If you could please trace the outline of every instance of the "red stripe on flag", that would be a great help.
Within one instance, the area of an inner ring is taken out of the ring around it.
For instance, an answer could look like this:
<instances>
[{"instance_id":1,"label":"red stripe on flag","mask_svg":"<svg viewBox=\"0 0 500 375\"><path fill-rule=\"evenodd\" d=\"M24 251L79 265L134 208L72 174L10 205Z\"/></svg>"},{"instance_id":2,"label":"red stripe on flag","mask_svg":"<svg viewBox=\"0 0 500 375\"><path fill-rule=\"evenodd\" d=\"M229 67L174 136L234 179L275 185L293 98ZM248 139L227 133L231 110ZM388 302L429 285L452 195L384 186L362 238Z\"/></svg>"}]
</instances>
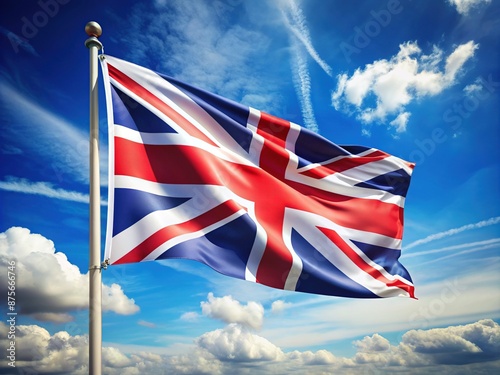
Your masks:
<instances>
[{"instance_id":1,"label":"red stripe on flag","mask_svg":"<svg viewBox=\"0 0 500 375\"><path fill-rule=\"evenodd\" d=\"M339 199L332 198L332 194L328 194L326 198L319 200L325 209L322 215L334 222L342 226L367 232L371 232L397 239L402 239L403 233L404 208L397 205L372 199L354 198L338 195Z\"/></svg>"},{"instance_id":2,"label":"red stripe on flag","mask_svg":"<svg viewBox=\"0 0 500 375\"><path fill-rule=\"evenodd\" d=\"M335 173L341 172L373 162L382 160L391 155L389 155L378 150L367 155L360 157L353 157L349 156L333 162L322 165L317 166L308 170L301 172L302 175L318 179L321 179Z\"/></svg>"},{"instance_id":3,"label":"red stripe on flag","mask_svg":"<svg viewBox=\"0 0 500 375\"><path fill-rule=\"evenodd\" d=\"M110 77L140 97L174 121L178 125L186 132L190 135L212 145L217 146L214 142L185 118L171 107L145 88L119 70L108 63L108 68Z\"/></svg>"},{"instance_id":4,"label":"red stripe on flag","mask_svg":"<svg viewBox=\"0 0 500 375\"><path fill-rule=\"evenodd\" d=\"M140 262L160 246L172 238L201 230L220 221L225 219L241 209L234 201L227 201L222 204L206 212L191 220L175 225L168 226L160 229L118 260L112 264L116 264Z\"/></svg>"},{"instance_id":5,"label":"red stripe on flag","mask_svg":"<svg viewBox=\"0 0 500 375\"><path fill-rule=\"evenodd\" d=\"M261 135L266 139L284 148L286 144L286 140L290 129L290 122L271 115L263 112L261 112L257 130L257 134Z\"/></svg>"},{"instance_id":6,"label":"red stripe on flag","mask_svg":"<svg viewBox=\"0 0 500 375\"><path fill-rule=\"evenodd\" d=\"M262 112L261 113L257 129L257 134L261 135L264 139L259 161L259 166L270 175L267 182L257 185L269 191L264 193L267 197L256 200L255 210L260 224L266 228L267 236L267 242L256 273L256 282L276 288L283 289L293 262L293 258L283 240L282 227L284 219L284 210L293 200L293 196L300 193L288 187L284 188L279 185L286 183L285 174L289 159L289 155L285 149L286 141L290 128L290 122ZM280 197L272 197L278 193Z\"/></svg>"},{"instance_id":7,"label":"red stripe on flag","mask_svg":"<svg viewBox=\"0 0 500 375\"><path fill-rule=\"evenodd\" d=\"M355 264L360 268L360 270L368 274L374 278L390 287L392 286L397 287L406 292L413 298L415 298L414 291L414 286L404 283L403 281L396 278L394 280L390 280L383 275L379 270L366 263L361 256L352 249L342 238L338 233L331 229L318 227L318 229L322 232Z\"/></svg>"},{"instance_id":8,"label":"red stripe on flag","mask_svg":"<svg viewBox=\"0 0 500 375\"><path fill-rule=\"evenodd\" d=\"M276 147L276 145L266 141L261 153L260 165L264 170L258 180L263 180L258 185L260 189L264 189L267 191L257 193L253 199L256 203L255 208L256 215L260 224L266 228L267 238L267 243L262 257L259 264L256 276L256 282L277 288L284 289L286 279L292 266L293 258L283 240L283 233L284 211L286 207L291 207L297 200L303 200L305 204L309 199L305 197L299 192L290 187L275 177L283 174L287 164L287 159L276 154L272 157L274 151L270 149ZM279 148L280 152L285 153L285 149ZM264 173L266 171L274 176Z\"/></svg>"},{"instance_id":9,"label":"red stripe on flag","mask_svg":"<svg viewBox=\"0 0 500 375\"><path fill-rule=\"evenodd\" d=\"M220 163L218 158L212 158L210 154L204 150L194 147L188 146L166 145L146 145L121 138L115 136L115 174L135 177L150 181L162 183L181 184L204 184L221 185L222 183L217 174L213 173L212 169L217 168L210 162Z\"/></svg>"}]
</instances>

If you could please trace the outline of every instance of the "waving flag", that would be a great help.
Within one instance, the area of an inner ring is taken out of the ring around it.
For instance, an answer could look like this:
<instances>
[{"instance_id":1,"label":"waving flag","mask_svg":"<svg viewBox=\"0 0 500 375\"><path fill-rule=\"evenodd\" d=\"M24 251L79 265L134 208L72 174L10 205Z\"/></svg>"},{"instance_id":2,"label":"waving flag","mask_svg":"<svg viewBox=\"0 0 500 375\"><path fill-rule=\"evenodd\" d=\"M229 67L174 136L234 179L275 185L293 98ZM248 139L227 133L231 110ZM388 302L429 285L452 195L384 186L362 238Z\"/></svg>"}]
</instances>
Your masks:
<instances>
[{"instance_id":1,"label":"waving flag","mask_svg":"<svg viewBox=\"0 0 500 375\"><path fill-rule=\"evenodd\" d=\"M259 283L275 288L319 294L361 298L401 296L414 297L414 287L407 271L399 262L403 228L403 208L413 165L379 150L358 146L340 146L295 124L234 102L128 62L109 56L103 56L110 126L110 188L106 255L111 264L178 258L197 260L226 275Z\"/></svg>"}]
</instances>

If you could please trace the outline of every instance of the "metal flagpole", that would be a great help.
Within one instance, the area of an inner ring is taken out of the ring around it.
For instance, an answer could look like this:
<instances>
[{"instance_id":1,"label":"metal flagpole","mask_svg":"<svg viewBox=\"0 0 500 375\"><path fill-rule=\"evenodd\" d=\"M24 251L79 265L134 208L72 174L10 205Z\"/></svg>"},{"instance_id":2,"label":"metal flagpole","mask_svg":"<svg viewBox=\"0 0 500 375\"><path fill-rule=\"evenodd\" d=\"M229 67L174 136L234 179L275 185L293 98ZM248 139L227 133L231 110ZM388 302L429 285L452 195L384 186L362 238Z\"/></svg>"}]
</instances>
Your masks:
<instances>
[{"instance_id":1,"label":"metal flagpole","mask_svg":"<svg viewBox=\"0 0 500 375\"><path fill-rule=\"evenodd\" d=\"M102 308L101 303L102 293L101 276L100 245L101 238L100 227L100 182L99 153L98 98L98 52L103 46L97 38L102 34L102 30L99 24L93 21L86 24L85 30L89 37L84 43L89 50L90 58L90 170L90 213L89 226L90 230L89 247L89 374L94 375L101 375L102 367Z\"/></svg>"}]
</instances>

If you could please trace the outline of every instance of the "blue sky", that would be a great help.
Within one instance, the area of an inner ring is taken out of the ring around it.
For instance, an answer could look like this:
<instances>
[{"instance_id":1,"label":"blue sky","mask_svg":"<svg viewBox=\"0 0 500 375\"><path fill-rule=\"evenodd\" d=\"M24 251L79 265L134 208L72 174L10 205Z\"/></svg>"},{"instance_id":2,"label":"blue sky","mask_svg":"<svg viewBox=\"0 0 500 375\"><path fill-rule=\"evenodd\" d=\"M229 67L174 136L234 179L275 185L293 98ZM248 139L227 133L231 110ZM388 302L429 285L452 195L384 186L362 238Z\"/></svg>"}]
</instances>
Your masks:
<instances>
[{"instance_id":1,"label":"blue sky","mask_svg":"<svg viewBox=\"0 0 500 375\"><path fill-rule=\"evenodd\" d=\"M47 374L86 374L88 319L87 279L88 257L88 58L84 25L96 19L103 28L102 42L106 53L150 68L300 124L319 133L338 144L358 144L379 148L416 164L406 204L402 262L412 275L418 299L354 300L286 292L219 275L207 267L192 261L167 261L109 267L103 274L103 355L106 374L167 373L213 374L258 373L380 373L403 371L411 373L488 373L500 369L500 170L499 61L500 5L488 0L387 1L293 0L100 1L48 0L20 2L8 0L0 17L0 140L0 260L6 269L8 261L17 261L17 366ZM100 119L104 241L107 151L104 93L100 79ZM7 323L0 323L0 341L7 346ZM11 373L6 358L0 358L0 373ZM6 296L6 272L0 272L2 294Z\"/></svg>"}]
</instances>

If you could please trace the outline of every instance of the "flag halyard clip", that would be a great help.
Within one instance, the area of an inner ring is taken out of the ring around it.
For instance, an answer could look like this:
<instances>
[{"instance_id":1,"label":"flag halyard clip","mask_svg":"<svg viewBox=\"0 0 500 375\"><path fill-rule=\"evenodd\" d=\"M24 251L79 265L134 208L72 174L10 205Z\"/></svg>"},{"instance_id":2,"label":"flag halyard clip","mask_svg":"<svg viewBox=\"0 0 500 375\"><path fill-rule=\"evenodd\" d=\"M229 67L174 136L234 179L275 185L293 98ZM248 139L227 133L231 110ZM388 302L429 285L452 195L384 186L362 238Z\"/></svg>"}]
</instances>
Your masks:
<instances>
[{"instance_id":1,"label":"flag halyard clip","mask_svg":"<svg viewBox=\"0 0 500 375\"><path fill-rule=\"evenodd\" d=\"M101 263L101 267L99 268L106 270L107 270L108 266L110 265L109 260L109 258L105 260Z\"/></svg>"},{"instance_id":2,"label":"flag halyard clip","mask_svg":"<svg viewBox=\"0 0 500 375\"><path fill-rule=\"evenodd\" d=\"M109 260L110 259L106 259L106 260L102 262L100 266L93 266L88 269L90 270L107 270L108 266L110 265Z\"/></svg>"}]
</instances>

